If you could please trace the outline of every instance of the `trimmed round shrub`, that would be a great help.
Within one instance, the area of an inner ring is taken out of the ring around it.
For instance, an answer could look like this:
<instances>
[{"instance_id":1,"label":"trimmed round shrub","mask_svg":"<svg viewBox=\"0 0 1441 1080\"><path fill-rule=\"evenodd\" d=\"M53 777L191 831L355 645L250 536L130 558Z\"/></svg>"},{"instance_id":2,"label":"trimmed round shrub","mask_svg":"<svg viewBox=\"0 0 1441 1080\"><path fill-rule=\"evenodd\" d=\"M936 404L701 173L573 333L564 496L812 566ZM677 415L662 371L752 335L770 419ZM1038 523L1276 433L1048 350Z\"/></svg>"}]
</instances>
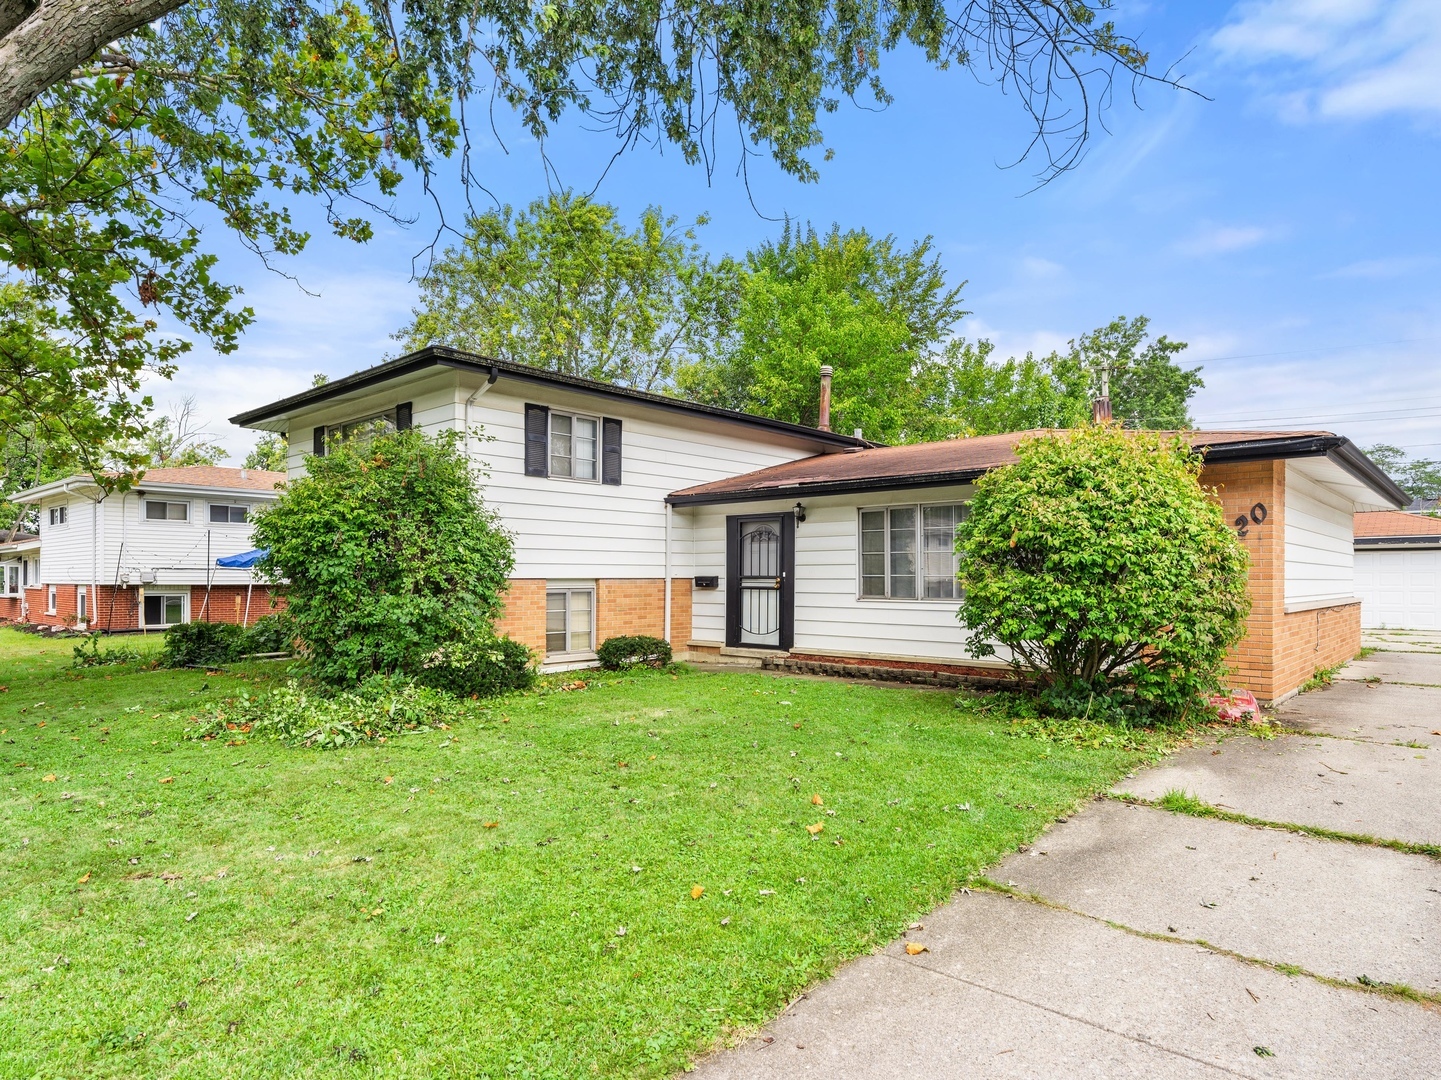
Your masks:
<instances>
[{"instance_id":1,"label":"trimmed round shrub","mask_svg":"<svg viewBox=\"0 0 1441 1080\"><path fill-rule=\"evenodd\" d=\"M644 635L610 637L597 648L597 655L602 667L611 670L622 670L641 666L662 667L671 663L673 655L671 646L665 639Z\"/></svg>"},{"instance_id":2,"label":"trimmed round shrub","mask_svg":"<svg viewBox=\"0 0 1441 1080\"><path fill-rule=\"evenodd\" d=\"M531 651L527 646L507 636L482 631L442 646L426 658L415 678L422 685L444 690L456 696L486 698L529 688L537 681Z\"/></svg>"},{"instance_id":3,"label":"trimmed round shrub","mask_svg":"<svg viewBox=\"0 0 1441 1080\"><path fill-rule=\"evenodd\" d=\"M965 593L959 616L970 632L967 646L974 656L994 656L1002 645L1015 668L1038 682L1043 704L1075 711L1087 709L1098 695L1157 719L1183 717L1222 685L1225 653L1241 638L1249 609L1246 550L1229 528L1217 499L1199 483L1202 459L1175 437L1102 425L1026 439L1017 448L1018 460L979 479L967 519L958 527L959 577Z\"/></svg>"}]
</instances>

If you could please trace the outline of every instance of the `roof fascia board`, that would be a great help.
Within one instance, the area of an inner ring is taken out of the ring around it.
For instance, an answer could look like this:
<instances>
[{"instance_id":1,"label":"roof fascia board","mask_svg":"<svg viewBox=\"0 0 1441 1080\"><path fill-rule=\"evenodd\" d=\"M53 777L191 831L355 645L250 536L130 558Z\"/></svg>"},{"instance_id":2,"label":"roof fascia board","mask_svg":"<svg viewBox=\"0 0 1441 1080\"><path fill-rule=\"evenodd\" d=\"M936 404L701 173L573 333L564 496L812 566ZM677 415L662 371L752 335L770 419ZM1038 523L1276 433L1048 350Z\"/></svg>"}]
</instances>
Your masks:
<instances>
[{"instance_id":1,"label":"roof fascia board","mask_svg":"<svg viewBox=\"0 0 1441 1080\"><path fill-rule=\"evenodd\" d=\"M446 348L431 346L412 354L230 418L230 422L246 428L277 419L281 414L317 405L338 396L399 378L431 366L485 374L490 380L499 377L574 391L678 413L766 430L823 446L850 447L875 445L850 436L677 399L489 359Z\"/></svg>"},{"instance_id":2,"label":"roof fascia board","mask_svg":"<svg viewBox=\"0 0 1441 1080\"><path fill-rule=\"evenodd\" d=\"M1381 495L1399 509L1410 504L1411 498L1395 482L1348 439L1342 439L1339 445L1331 449L1326 455L1329 459L1358 480Z\"/></svg>"}]
</instances>

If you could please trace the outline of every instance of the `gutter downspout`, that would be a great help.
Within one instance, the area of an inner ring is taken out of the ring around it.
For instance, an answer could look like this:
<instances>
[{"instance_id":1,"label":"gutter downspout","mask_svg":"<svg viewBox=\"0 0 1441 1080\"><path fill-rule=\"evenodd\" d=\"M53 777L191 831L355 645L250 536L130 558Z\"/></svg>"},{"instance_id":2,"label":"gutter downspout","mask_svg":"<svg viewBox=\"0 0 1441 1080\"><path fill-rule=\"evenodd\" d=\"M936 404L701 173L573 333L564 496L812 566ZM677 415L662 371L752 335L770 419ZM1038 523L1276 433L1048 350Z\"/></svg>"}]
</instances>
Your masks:
<instances>
[{"instance_id":1,"label":"gutter downspout","mask_svg":"<svg viewBox=\"0 0 1441 1080\"><path fill-rule=\"evenodd\" d=\"M668 501L665 505L664 562L665 585L664 590L664 614L663 635L666 642L671 642L672 636L672 522L673 510Z\"/></svg>"},{"instance_id":2,"label":"gutter downspout","mask_svg":"<svg viewBox=\"0 0 1441 1080\"><path fill-rule=\"evenodd\" d=\"M496 367L492 366L487 380L468 397L464 403L463 422L463 443L467 458L471 460L471 450L470 443L471 435L470 410L472 405L478 398L486 393L498 380L499 372Z\"/></svg>"}]
</instances>

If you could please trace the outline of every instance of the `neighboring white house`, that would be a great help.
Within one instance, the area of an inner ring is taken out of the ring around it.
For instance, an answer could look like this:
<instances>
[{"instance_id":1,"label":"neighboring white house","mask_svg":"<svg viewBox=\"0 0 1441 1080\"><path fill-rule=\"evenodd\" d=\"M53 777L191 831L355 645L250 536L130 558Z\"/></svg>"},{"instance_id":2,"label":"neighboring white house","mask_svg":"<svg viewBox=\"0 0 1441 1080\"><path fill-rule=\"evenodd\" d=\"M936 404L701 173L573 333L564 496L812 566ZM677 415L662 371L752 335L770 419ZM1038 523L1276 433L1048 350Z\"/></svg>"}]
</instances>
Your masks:
<instances>
[{"instance_id":1,"label":"neighboring white house","mask_svg":"<svg viewBox=\"0 0 1441 1080\"><path fill-rule=\"evenodd\" d=\"M1387 512L1357 514L1353 525L1357 592L1363 601L1362 626L1368 628L1441 631L1441 519L1415 513Z\"/></svg>"},{"instance_id":2,"label":"neighboring white house","mask_svg":"<svg viewBox=\"0 0 1441 1080\"><path fill-rule=\"evenodd\" d=\"M9 533L1 534L8 538L0 541L0 622L23 620L25 605L25 591L32 580L39 581L39 535L21 532L11 537Z\"/></svg>"},{"instance_id":3,"label":"neighboring white house","mask_svg":"<svg viewBox=\"0 0 1441 1080\"><path fill-rule=\"evenodd\" d=\"M89 475L74 476L30 489L14 497L14 501L36 506L39 516L38 559L32 555L22 590L24 613L16 612L16 620L45 625L114 630L157 629L189 621L250 622L270 612L270 590L253 584L250 571L216 568L215 559L251 549L251 511L276 499L285 474L268 471L199 466L148 469L130 491L106 493Z\"/></svg>"},{"instance_id":4,"label":"neighboring white house","mask_svg":"<svg viewBox=\"0 0 1441 1080\"><path fill-rule=\"evenodd\" d=\"M969 674L996 672L965 654L965 630L958 622L953 537L977 477L1010 460L1021 433L899 447L873 447L864 440L487 359L445 348L429 348L232 418L244 426L286 434L292 475L302 473L307 453L323 454L331 440L368 424L471 431L467 450L484 476L485 498L516 537L516 565L500 627L536 650L551 669L594 662L596 644L615 634L648 633L668 638L681 655L758 663L763 657L820 663L829 660ZM1252 551L1253 624L1236 660L1237 678L1267 700L1289 693L1329 657L1359 650L1359 606L1351 573L1351 514L1401 505L1404 495L1346 439L1324 432L1193 432L1191 443L1207 454L1206 485L1220 485L1226 515Z\"/></svg>"}]
</instances>

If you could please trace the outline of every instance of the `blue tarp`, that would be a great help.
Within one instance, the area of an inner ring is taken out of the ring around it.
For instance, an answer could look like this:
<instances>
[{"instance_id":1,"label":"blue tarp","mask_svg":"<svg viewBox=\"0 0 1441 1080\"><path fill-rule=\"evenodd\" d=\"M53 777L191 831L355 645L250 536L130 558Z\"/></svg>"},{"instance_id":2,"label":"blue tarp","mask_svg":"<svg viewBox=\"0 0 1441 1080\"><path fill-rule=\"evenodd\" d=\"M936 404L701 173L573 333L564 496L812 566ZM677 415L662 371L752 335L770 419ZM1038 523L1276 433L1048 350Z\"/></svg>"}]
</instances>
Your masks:
<instances>
[{"instance_id":1,"label":"blue tarp","mask_svg":"<svg viewBox=\"0 0 1441 1080\"><path fill-rule=\"evenodd\" d=\"M251 568L268 555L268 549L254 549L235 555L216 558L216 566L230 568Z\"/></svg>"}]
</instances>

